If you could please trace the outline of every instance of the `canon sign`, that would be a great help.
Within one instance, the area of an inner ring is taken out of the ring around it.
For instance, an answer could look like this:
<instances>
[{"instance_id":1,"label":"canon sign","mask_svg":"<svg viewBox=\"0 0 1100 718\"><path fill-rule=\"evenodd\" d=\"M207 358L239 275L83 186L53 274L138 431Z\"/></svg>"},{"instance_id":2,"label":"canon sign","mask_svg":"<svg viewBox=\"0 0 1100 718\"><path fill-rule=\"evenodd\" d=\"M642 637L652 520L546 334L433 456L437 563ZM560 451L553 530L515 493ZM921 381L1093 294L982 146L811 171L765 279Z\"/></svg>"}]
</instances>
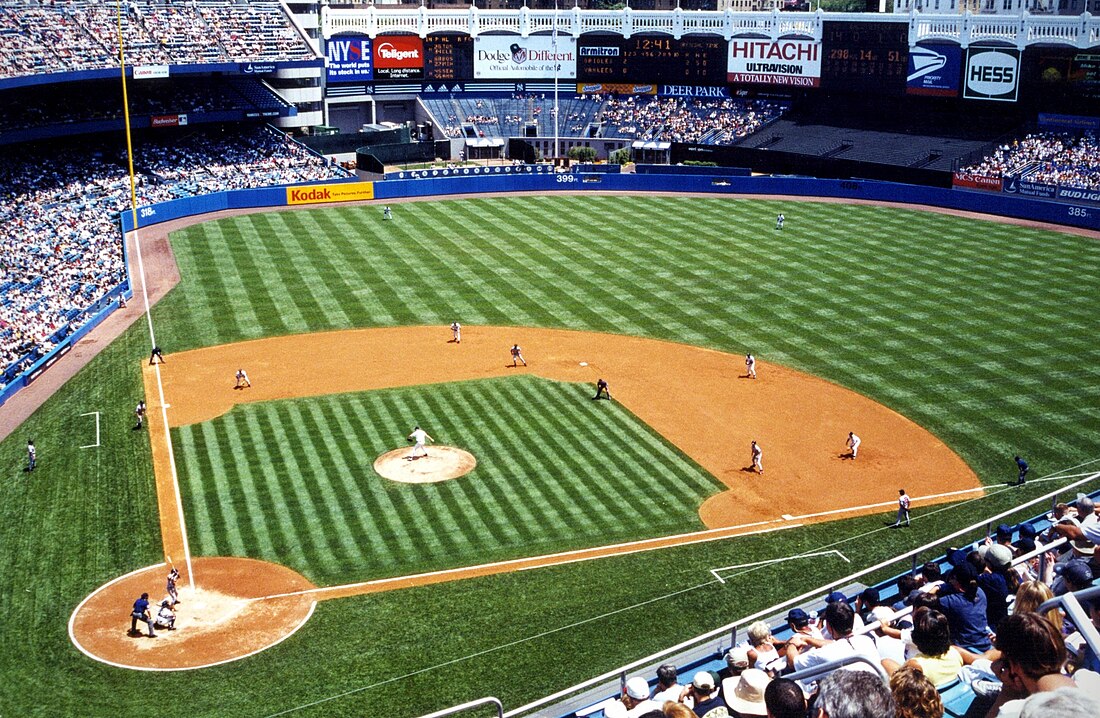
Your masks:
<instances>
[{"instance_id":1,"label":"canon sign","mask_svg":"<svg viewBox=\"0 0 1100 718\"><path fill-rule=\"evenodd\" d=\"M971 47L968 51L963 98L1014 102L1017 100L1020 62L1020 51L1013 49Z\"/></svg>"}]
</instances>

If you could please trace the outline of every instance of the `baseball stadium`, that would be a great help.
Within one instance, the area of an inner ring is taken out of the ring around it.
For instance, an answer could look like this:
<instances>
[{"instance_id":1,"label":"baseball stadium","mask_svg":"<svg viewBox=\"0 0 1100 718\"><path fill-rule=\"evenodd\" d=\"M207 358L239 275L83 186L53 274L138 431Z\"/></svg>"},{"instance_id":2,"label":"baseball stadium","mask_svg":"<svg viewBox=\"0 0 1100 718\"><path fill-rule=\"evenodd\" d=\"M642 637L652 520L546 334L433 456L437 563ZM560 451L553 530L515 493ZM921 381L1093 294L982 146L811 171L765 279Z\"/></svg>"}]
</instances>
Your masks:
<instances>
[{"instance_id":1,"label":"baseball stadium","mask_svg":"<svg viewBox=\"0 0 1100 718\"><path fill-rule=\"evenodd\" d=\"M884 3L723 1L380 3L243 0L0 0L0 214L0 610L0 716L472 716L572 718L631 716L1059 716L1100 714L1100 292L1100 2ZM918 638L933 615L946 622L961 665L937 681ZM927 686L929 713L917 712L903 682Z\"/></svg>"}]
</instances>

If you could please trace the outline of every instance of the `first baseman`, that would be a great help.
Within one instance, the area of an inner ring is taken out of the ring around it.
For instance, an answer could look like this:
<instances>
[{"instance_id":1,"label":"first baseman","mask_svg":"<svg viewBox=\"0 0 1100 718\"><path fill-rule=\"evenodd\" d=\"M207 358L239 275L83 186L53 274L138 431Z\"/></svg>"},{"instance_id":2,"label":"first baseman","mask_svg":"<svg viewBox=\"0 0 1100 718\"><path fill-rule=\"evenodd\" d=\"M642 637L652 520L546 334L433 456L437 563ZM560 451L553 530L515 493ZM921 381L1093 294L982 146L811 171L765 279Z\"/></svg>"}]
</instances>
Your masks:
<instances>
[{"instance_id":1,"label":"first baseman","mask_svg":"<svg viewBox=\"0 0 1100 718\"><path fill-rule=\"evenodd\" d=\"M757 441L753 440L751 444L751 449L752 467L758 474L762 475L764 472L762 466L762 450Z\"/></svg>"},{"instance_id":2,"label":"first baseman","mask_svg":"<svg viewBox=\"0 0 1100 718\"><path fill-rule=\"evenodd\" d=\"M412 460L428 455L425 446L425 440L435 442L433 438L417 425L407 439L415 442L411 454L405 458Z\"/></svg>"}]
</instances>

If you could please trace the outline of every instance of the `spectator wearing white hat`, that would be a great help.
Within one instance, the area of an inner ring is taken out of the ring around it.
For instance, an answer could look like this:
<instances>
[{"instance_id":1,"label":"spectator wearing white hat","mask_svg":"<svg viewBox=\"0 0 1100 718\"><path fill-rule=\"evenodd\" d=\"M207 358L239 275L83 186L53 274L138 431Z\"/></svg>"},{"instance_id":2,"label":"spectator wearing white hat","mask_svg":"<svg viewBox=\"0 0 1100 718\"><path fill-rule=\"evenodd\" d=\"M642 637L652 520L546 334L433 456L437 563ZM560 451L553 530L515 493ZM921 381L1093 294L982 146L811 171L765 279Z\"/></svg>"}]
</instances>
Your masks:
<instances>
[{"instance_id":1,"label":"spectator wearing white hat","mask_svg":"<svg viewBox=\"0 0 1100 718\"><path fill-rule=\"evenodd\" d=\"M623 705L627 708L626 717L631 718L636 718L650 712L661 709L663 704L650 699L650 689L647 681L642 677L636 676L627 680L622 701Z\"/></svg>"},{"instance_id":2,"label":"spectator wearing white hat","mask_svg":"<svg viewBox=\"0 0 1100 718\"><path fill-rule=\"evenodd\" d=\"M714 674L706 671L699 671L694 675L692 683L682 692L680 702L687 703L690 698L694 712L698 718L717 718L728 715L727 706L718 689Z\"/></svg>"},{"instance_id":3,"label":"spectator wearing white hat","mask_svg":"<svg viewBox=\"0 0 1100 718\"><path fill-rule=\"evenodd\" d=\"M731 693L727 693L725 697L728 708L741 716L767 716L768 712L765 701L765 691L771 679L766 673L758 669L751 668L746 670L738 677L736 685Z\"/></svg>"}]
</instances>

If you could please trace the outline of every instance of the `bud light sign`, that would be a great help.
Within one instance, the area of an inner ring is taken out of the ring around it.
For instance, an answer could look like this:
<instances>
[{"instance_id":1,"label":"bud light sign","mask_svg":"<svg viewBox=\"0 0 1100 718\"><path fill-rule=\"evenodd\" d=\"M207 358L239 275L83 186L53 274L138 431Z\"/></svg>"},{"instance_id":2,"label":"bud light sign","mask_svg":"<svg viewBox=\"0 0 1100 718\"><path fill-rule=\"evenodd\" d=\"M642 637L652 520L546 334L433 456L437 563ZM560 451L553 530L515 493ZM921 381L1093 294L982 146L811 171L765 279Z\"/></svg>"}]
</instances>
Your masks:
<instances>
[{"instance_id":1,"label":"bud light sign","mask_svg":"<svg viewBox=\"0 0 1100 718\"><path fill-rule=\"evenodd\" d=\"M1020 59L1020 51L1016 49L969 47L967 57L963 97L967 99L974 99L1015 102L1018 94Z\"/></svg>"}]
</instances>

